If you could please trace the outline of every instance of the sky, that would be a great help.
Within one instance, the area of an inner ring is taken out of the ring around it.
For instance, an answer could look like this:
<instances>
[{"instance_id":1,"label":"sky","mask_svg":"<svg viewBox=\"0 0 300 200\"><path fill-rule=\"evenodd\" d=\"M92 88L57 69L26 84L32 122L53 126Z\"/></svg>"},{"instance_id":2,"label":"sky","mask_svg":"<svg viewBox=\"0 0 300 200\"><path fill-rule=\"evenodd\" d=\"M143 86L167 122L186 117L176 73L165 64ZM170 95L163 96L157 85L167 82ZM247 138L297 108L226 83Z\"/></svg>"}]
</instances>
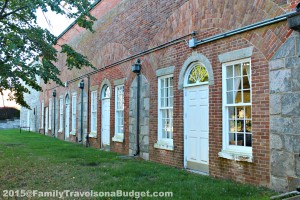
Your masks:
<instances>
[{"instance_id":1,"label":"sky","mask_svg":"<svg viewBox=\"0 0 300 200\"><path fill-rule=\"evenodd\" d=\"M49 11L46 13L44 15L40 9L37 12L37 23L43 28L47 28L50 32L56 36L60 35L74 20L75 19L69 19L62 15L56 14L53 12ZM48 19L50 26L48 24L46 18Z\"/></svg>"},{"instance_id":2,"label":"sky","mask_svg":"<svg viewBox=\"0 0 300 200\"><path fill-rule=\"evenodd\" d=\"M73 21L75 19L69 19L65 17L62 15L55 14L55 13L50 11L44 14L43 14L41 10L38 10L37 13L37 24L43 28L47 28L53 35L57 36L61 34ZM8 91L4 91L4 95L2 96L0 93L0 107L5 107L3 106L10 107L14 107L19 109L21 107L18 105L13 101L7 101L8 97ZM49 24L47 23L46 18L49 20ZM4 98L4 106L3 103L3 96ZM50 23L50 27L49 25Z\"/></svg>"}]
</instances>

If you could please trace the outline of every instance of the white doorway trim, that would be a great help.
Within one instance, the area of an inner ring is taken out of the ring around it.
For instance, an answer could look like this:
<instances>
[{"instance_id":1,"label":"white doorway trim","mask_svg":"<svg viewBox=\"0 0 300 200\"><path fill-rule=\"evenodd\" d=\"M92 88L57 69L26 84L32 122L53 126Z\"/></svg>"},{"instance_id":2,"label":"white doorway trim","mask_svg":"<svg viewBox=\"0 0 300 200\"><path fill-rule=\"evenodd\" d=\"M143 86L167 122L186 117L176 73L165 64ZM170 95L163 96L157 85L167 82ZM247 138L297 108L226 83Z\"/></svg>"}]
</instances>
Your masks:
<instances>
[{"instance_id":1,"label":"white doorway trim","mask_svg":"<svg viewBox=\"0 0 300 200\"><path fill-rule=\"evenodd\" d=\"M69 141L70 127L70 100L69 95L66 95L65 102L66 107L65 108L65 140L68 141Z\"/></svg>"},{"instance_id":2,"label":"white doorway trim","mask_svg":"<svg viewBox=\"0 0 300 200\"><path fill-rule=\"evenodd\" d=\"M102 103L101 110L101 148L108 151L110 150L110 99L111 95L110 91L111 91L108 85L104 85L101 94Z\"/></svg>"},{"instance_id":3,"label":"white doorway trim","mask_svg":"<svg viewBox=\"0 0 300 200\"><path fill-rule=\"evenodd\" d=\"M184 78L184 135L184 167L192 170L196 170L208 174L209 172L209 79L209 74L203 64L199 62L195 62L190 64L188 69L186 71Z\"/></svg>"}]
</instances>

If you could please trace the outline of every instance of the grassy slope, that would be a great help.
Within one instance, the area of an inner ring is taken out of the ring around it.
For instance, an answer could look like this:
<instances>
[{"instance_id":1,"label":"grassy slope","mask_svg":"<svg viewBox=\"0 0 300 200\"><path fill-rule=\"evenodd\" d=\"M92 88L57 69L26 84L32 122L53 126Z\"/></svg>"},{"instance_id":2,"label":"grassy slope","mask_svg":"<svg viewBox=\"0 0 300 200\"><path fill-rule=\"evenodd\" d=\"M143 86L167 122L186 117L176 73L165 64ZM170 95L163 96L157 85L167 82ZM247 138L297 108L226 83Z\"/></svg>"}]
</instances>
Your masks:
<instances>
[{"instance_id":1,"label":"grassy slope","mask_svg":"<svg viewBox=\"0 0 300 200\"><path fill-rule=\"evenodd\" d=\"M105 152L92 148L86 148L79 145L66 142L56 139L33 133L23 132L21 134L16 130L4 131L0 130L0 193L6 189L34 189L42 191L60 190L87 191L91 190L98 191L113 191L117 190L132 191L172 191L174 195L172 199L268 199L273 193L266 189L245 185L223 180L217 180L207 176L192 174L184 170L174 168L155 163L140 160L128 159L120 159L116 153Z\"/></svg>"}]
</instances>

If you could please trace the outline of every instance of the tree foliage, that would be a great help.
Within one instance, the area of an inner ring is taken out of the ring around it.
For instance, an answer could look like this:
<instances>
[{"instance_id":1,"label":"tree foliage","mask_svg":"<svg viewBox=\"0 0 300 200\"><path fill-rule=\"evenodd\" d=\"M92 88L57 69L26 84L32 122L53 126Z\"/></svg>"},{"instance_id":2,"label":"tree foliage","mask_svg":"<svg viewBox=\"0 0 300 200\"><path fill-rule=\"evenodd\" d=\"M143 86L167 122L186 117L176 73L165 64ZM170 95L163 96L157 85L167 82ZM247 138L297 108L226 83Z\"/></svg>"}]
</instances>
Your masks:
<instances>
[{"instance_id":1,"label":"tree foliage","mask_svg":"<svg viewBox=\"0 0 300 200\"><path fill-rule=\"evenodd\" d=\"M38 76L46 83L53 81L62 86L62 81L58 78L60 72L54 64L57 60L58 51L54 47L58 39L46 29L39 27L37 23L37 9L41 9L44 13L50 10L58 14L62 14L70 18L77 18L76 24L93 32L92 27L95 18L90 14L89 9L91 5L91 0L4 0L0 0L0 25L1 29L0 34L0 94L5 90L9 90L14 95L10 95L10 100L14 100L19 104L25 107L29 108L27 104L24 100L24 94L29 92L27 86L41 92L41 88L37 83L36 76ZM60 52L66 54L66 63L68 70L74 67L79 69L85 66L93 67L86 57L78 53L70 45L62 44ZM31 62L41 59L41 65L36 65L32 66ZM69 10L77 10L74 12L69 12ZM23 83L27 85L26 87Z\"/></svg>"}]
</instances>

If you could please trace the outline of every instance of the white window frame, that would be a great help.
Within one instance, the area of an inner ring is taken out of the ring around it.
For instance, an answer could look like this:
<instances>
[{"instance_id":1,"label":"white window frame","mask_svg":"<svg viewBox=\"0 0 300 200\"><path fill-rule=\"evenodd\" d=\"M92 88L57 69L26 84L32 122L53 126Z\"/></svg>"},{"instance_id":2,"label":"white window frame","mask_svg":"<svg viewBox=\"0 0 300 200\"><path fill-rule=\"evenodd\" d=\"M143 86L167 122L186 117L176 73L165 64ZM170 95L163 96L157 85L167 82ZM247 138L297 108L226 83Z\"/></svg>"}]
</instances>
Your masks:
<instances>
[{"instance_id":1,"label":"white window frame","mask_svg":"<svg viewBox=\"0 0 300 200\"><path fill-rule=\"evenodd\" d=\"M199 65L200 66L204 67L206 69L207 73L208 73L207 69L203 63L199 62L196 62L192 63L190 66L189 64L189 68L185 75L184 80L184 87L189 87L196 86L205 85L209 84L209 81L199 82L191 84L192 83L188 83L189 76L191 72L195 67Z\"/></svg>"},{"instance_id":2,"label":"white window frame","mask_svg":"<svg viewBox=\"0 0 300 200\"><path fill-rule=\"evenodd\" d=\"M71 118L72 116L71 127L71 132L70 134L76 135L76 113L77 109L76 111L77 107L77 96L78 95L74 94L72 96L72 113Z\"/></svg>"},{"instance_id":3,"label":"white window frame","mask_svg":"<svg viewBox=\"0 0 300 200\"><path fill-rule=\"evenodd\" d=\"M118 142L123 142L124 138L124 97L125 91L124 93L125 87L124 89L124 84L120 85L115 86L115 134L112 140ZM118 92L120 88L123 88L123 95L122 100L123 104L121 108L119 110L118 108L118 104L119 96ZM123 112L123 124L121 125L119 125L118 111L119 112ZM118 128L119 126L123 126L123 132L118 132Z\"/></svg>"},{"instance_id":4,"label":"white window frame","mask_svg":"<svg viewBox=\"0 0 300 200\"><path fill-rule=\"evenodd\" d=\"M63 109L64 107L63 102L63 98L60 98L60 99L59 103L60 101L59 109L60 114L59 121L59 128L58 132L62 132L63 130Z\"/></svg>"},{"instance_id":5,"label":"white window frame","mask_svg":"<svg viewBox=\"0 0 300 200\"><path fill-rule=\"evenodd\" d=\"M229 145L229 124L228 109L229 107L246 106L251 106L251 113L252 111L252 88L251 81L252 83L251 68L251 58L247 58L238 60L234 61L228 62L222 64L222 114L223 122L222 120L223 125L222 136L222 150L219 154L219 156L224 158L231 159L239 161L243 161L252 162L252 146L250 147L245 146ZM250 76L250 94L251 98L250 99L250 103L237 103L227 104L227 93L226 68L227 66L241 63L245 63L243 62L249 62L250 64L250 71L249 69ZM253 142L253 137L252 140Z\"/></svg>"},{"instance_id":6,"label":"white window frame","mask_svg":"<svg viewBox=\"0 0 300 200\"><path fill-rule=\"evenodd\" d=\"M162 107L161 102L162 95L161 92L161 86L162 88L161 81L163 79L168 79L173 78L173 74L169 74L171 75L162 76L158 78L158 141L154 145L155 148L159 148L169 150L173 150L173 133L174 135L173 128L173 115L172 118L170 120L171 125L171 129L172 139L170 138L163 138L163 131L162 133L163 126L162 128L163 123L162 114L162 110L168 109L172 109L172 114L174 110L174 78L173 81L173 87L172 85L173 96L167 96L167 98L173 98L172 106L164 107Z\"/></svg>"},{"instance_id":7,"label":"white window frame","mask_svg":"<svg viewBox=\"0 0 300 200\"><path fill-rule=\"evenodd\" d=\"M48 119L49 115L49 110L47 106L45 109L45 130L47 133L48 129L48 123L49 117Z\"/></svg>"},{"instance_id":8,"label":"white window frame","mask_svg":"<svg viewBox=\"0 0 300 200\"><path fill-rule=\"evenodd\" d=\"M44 127L44 102L42 102L41 107L41 126L40 126L42 130Z\"/></svg>"},{"instance_id":9,"label":"white window frame","mask_svg":"<svg viewBox=\"0 0 300 200\"><path fill-rule=\"evenodd\" d=\"M91 91L91 109L90 107L91 113L91 118L90 122L91 130L89 136L90 137L96 137L97 135L97 91L95 90L96 91Z\"/></svg>"},{"instance_id":10,"label":"white window frame","mask_svg":"<svg viewBox=\"0 0 300 200\"><path fill-rule=\"evenodd\" d=\"M48 126L48 130L51 130L51 126L52 122L51 124L52 120L52 100L50 97L49 102L49 120L48 118L49 121Z\"/></svg>"}]
</instances>

